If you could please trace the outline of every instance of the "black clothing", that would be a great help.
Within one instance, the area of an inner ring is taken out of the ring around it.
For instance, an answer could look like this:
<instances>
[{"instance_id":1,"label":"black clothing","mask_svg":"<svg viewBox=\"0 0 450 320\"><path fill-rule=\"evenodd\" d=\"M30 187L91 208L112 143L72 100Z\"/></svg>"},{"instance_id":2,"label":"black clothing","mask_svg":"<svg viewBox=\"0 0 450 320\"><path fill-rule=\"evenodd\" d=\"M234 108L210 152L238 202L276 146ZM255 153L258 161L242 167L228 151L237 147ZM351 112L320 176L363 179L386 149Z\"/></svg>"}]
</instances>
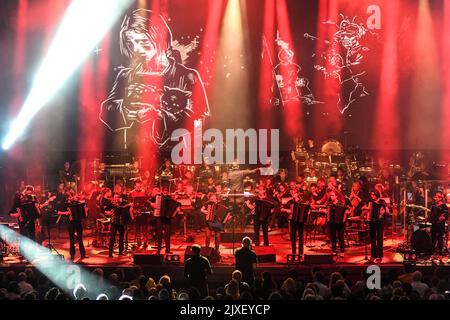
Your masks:
<instances>
[{"instance_id":1,"label":"black clothing","mask_svg":"<svg viewBox=\"0 0 450 320\"><path fill-rule=\"evenodd\" d=\"M343 253L345 252L345 243L344 239L345 225L345 211L347 207L333 204L329 206L328 218L328 222L330 235L330 240L333 252L337 252L337 241L339 242L340 252Z\"/></svg>"},{"instance_id":2,"label":"black clothing","mask_svg":"<svg viewBox=\"0 0 450 320\"><path fill-rule=\"evenodd\" d=\"M253 264L257 262L257 256L255 252L249 248L243 247L235 250L235 256L236 262L235 269L240 271L242 274L242 281L247 283L252 287L254 283L254 275Z\"/></svg>"},{"instance_id":3,"label":"black clothing","mask_svg":"<svg viewBox=\"0 0 450 320\"><path fill-rule=\"evenodd\" d=\"M128 204L123 206L115 206L113 211L111 223L111 228L109 248L109 255L112 255L114 247L116 235L118 232L119 236L119 255L123 254L124 246L124 237L127 225L131 222L130 207Z\"/></svg>"},{"instance_id":4,"label":"black clothing","mask_svg":"<svg viewBox=\"0 0 450 320\"><path fill-rule=\"evenodd\" d=\"M442 255L443 251L445 228L445 224L448 217L448 208L444 203L439 205L432 205L431 208L429 219L432 225L431 228L432 247L433 253L436 252L440 255ZM443 220L439 219L442 215L445 219Z\"/></svg>"},{"instance_id":5,"label":"black clothing","mask_svg":"<svg viewBox=\"0 0 450 320\"><path fill-rule=\"evenodd\" d=\"M206 257L199 255L197 256L195 255L185 261L184 276L189 280L190 286L195 287L200 291L202 298L208 296L208 292L207 275L212 274L212 270L209 261Z\"/></svg>"},{"instance_id":6,"label":"black clothing","mask_svg":"<svg viewBox=\"0 0 450 320\"><path fill-rule=\"evenodd\" d=\"M377 202L370 200L371 205L371 209L369 213L369 219L368 217L369 225L369 232L371 244L371 256L374 258L383 258L383 238L384 224L385 214L381 215L381 209L386 210L386 203L381 199Z\"/></svg>"},{"instance_id":7,"label":"black clothing","mask_svg":"<svg viewBox=\"0 0 450 320\"><path fill-rule=\"evenodd\" d=\"M269 218L271 214L271 210L275 207L274 204L266 200L260 199L256 199L255 202L254 228L254 234L255 246L259 246L260 242L259 239L260 229L262 228L264 243L265 247L269 245L268 231L269 223Z\"/></svg>"},{"instance_id":8,"label":"black clothing","mask_svg":"<svg viewBox=\"0 0 450 320\"><path fill-rule=\"evenodd\" d=\"M83 229L82 222L85 218L85 210L86 204L79 202L68 203L68 208L70 212L70 215L68 223L68 228L70 244L70 255L72 259L75 257L75 233L79 247L81 257L85 257L86 253L83 242Z\"/></svg>"},{"instance_id":9,"label":"black clothing","mask_svg":"<svg viewBox=\"0 0 450 320\"><path fill-rule=\"evenodd\" d=\"M369 229L371 244L371 256L374 258L382 258L383 256L383 233L384 225L383 221L371 221L373 222L369 222Z\"/></svg>"}]
</instances>

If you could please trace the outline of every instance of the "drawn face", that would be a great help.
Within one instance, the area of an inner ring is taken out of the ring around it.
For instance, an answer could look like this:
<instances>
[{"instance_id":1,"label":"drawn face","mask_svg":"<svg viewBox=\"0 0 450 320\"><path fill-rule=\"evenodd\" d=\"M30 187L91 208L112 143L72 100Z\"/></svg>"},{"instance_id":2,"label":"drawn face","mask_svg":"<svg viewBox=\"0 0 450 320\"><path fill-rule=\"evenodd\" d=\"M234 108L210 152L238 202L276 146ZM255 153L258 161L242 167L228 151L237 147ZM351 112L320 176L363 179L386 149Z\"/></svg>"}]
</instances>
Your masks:
<instances>
[{"instance_id":1,"label":"drawn face","mask_svg":"<svg viewBox=\"0 0 450 320\"><path fill-rule=\"evenodd\" d=\"M360 30L361 32L360 26L354 23L352 23L348 20L343 20L340 25L339 27L340 29L337 33L339 40L344 47L348 49L355 47L359 45L359 40L361 36Z\"/></svg>"},{"instance_id":2,"label":"drawn face","mask_svg":"<svg viewBox=\"0 0 450 320\"><path fill-rule=\"evenodd\" d=\"M136 32L135 30L129 30L126 34L128 42L129 42L132 49L135 55L145 59L146 61L150 61L156 56L157 52L156 48L150 40L145 34Z\"/></svg>"}]
</instances>

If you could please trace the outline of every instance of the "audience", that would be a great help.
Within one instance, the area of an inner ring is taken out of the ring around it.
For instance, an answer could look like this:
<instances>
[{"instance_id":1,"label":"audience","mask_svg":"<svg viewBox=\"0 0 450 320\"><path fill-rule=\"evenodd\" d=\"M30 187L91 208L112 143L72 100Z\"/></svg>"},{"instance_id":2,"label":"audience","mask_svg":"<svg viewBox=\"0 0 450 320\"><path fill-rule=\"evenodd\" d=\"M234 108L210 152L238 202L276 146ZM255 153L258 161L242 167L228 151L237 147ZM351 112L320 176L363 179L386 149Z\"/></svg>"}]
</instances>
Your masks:
<instances>
[{"instance_id":1,"label":"audience","mask_svg":"<svg viewBox=\"0 0 450 320\"><path fill-rule=\"evenodd\" d=\"M232 272L231 278L225 286L219 287L212 287L206 296L203 291L205 287L185 285L181 281L166 274L160 277L157 284L154 279L137 267L127 275L123 270L117 269L106 275L103 269L98 268L92 271L94 284L78 284L74 289L58 288L47 277L32 269L28 269L17 274L13 271L0 272L0 300L203 300L221 300L226 301L249 300L450 300L449 279L445 274L437 270L427 278L419 271L415 271L413 266L406 266L404 273L399 275L391 269L386 271L382 277L382 285L380 289L368 289L366 285L366 277L358 274L350 276L346 269L330 272L326 272L317 267L312 267L312 276L302 275L295 269L290 270L286 278L275 280L272 274L266 271L255 277L253 287L243 281L242 271L236 270Z\"/></svg>"}]
</instances>

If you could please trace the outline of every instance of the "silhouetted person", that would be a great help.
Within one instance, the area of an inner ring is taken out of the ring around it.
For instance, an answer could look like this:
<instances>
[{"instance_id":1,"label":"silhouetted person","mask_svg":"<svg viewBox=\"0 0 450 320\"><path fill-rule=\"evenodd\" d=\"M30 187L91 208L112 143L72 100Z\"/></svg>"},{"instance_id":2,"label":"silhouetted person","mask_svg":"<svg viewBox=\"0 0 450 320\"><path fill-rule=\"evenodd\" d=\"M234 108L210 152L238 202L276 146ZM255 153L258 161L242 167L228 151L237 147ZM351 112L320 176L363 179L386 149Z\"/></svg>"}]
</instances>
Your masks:
<instances>
[{"instance_id":1,"label":"silhouetted person","mask_svg":"<svg viewBox=\"0 0 450 320\"><path fill-rule=\"evenodd\" d=\"M200 292L202 298L208 296L209 292L207 280L207 275L212 274L212 270L208 259L200 254L201 252L201 247L195 243L191 248L193 256L185 261L185 266L184 273L185 277L189 280L190 286L197 288Z\"/></svg>"}]
</instances>

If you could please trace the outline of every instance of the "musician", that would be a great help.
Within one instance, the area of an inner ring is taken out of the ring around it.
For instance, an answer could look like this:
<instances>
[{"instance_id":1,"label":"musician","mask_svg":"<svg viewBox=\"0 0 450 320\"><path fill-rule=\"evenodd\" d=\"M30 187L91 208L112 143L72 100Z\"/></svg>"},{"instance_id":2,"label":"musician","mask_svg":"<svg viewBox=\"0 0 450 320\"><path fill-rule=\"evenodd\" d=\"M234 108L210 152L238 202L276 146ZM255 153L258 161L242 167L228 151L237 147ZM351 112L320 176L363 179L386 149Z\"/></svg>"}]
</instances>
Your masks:
<instances>
[{"instance_id":1,"label":"musician","mask_svg":"<svg viewBox=\"0 0 450 320\"><path fill-rule=\"evenodd\" d=\"M70 252L71 260L74 260L75 256L75 233L78 242L80 253L81 258L88 258L84 247L83 240L83 231L82 220L87 219L87 207L85 202L82 202L77 194L71 193L68 200L68 228L70 244Z\"/></svg>"},{"instance_id":2,"label":"musician","mask_svg":"<svg viewBox=\"0 0 450 320\"><path fill-rule=\"evenodd\" d=\"M393 190L395 183L395 179L392 175L390 171L389 167L385 166L381 170L379 181L384 187L384 191L388 197L392 197L393 195Z\"/></svg>"},{"instance_id":3,"label":"musician","mask_svg":"<svg viewBox=\"0 0 450 320\"><path fill-rule=\"evenodd\" d=\"M141 179L139 178L134 181L134 189L130 192L130 196L133 198L138 197L142 197L146 195L143 183Z\"/></svg>"},{"instance_id":4,"label":"musician","mask_svg":"<svg viewBox=\"0 0 450 320\"><path fill-rule=\"evenodd\" d=\"M63 183L66 187L70 187L74 184L76 180L76 176L72 171L72 169L70 164L67 160L64 164L63 168L60 170L59 171L59 179L60 183Z\"/></svg>"},{"instance_id":5,"label":"musician","mask_svg":"<svg viewBox=\"0 0 450 320\"><path fill-rule=\"evenodd\" d=\"M304 226L306 222L310 207L307 198L303 199L298 191L295 189L290 191L293 198L287 203L287 208L282 208L281 210L287 213L289 221L290 229L291 246L292 250L292 254L297 254L297 238L298 240L298 253L301 257L303 255L304 247L303 242Z\"/></svg>"},{"instance_id":6,"label":"musician","mask_svg":"<svg viewBox=\"0 0 450 320\"><path fill-rule=\"evenodd\" d=\"M37 199L34 193L34 187L28 184L21 193L16 194L15 201L15 207L11 210L17 213L12 213L11 216L18 218L19 229L20 235L26 237L32 241L36 241L36 220L40 217L41 213L40 208L37 202ZM21 253L25 252L21 241L20 245L20 249Z\"/></svg>"},{"instance_id":7,"label":"musician","mask_svg":"<svg viewBox=\"0 0 450 320\"><path fill-rule=\"evenodd\" d=\"M108 216L113 208L112 199L112 193L111 189L107 188L104 188L100 196L99 201L99 206L100 212L104 217Z\"/></svg>"},{"instance_id":8,"label":"musician","mask_svg":"<svg viewBox=\"0 0 450 320\"><path fill-rule=\"evenodd\" d=\"M191 216L192 216L194 223L194 229L196 233L199 233L204 230L207 226L206 225L206 218L204 214L202 213L201 209L208 200L208 196L206 194L203 190L198 190L194 196L193 206L194 210L192 210Z\"/></svg>"},{"instance_id":9,"label":"musician","mask_svg":"<svg viewBox=\"0 0 450 320\"><path fill-rule=\"evenodd\" d=\"M280 209L284 208L287 204L288 199L292 198L292 197L289 190L285 184L281 182L281 185L280 183L278 189L279 190L274 193L274 203L276 206L276 210L278 214L275 214L271 217L269 225L271 227L275 226L275 223L278 227L282 227L287 221L287 218L283 210Z\"/></svg>"},{"instance_id":10,"label":"musician","mask_svg":"<svg viewBox=\"0 0 450 320\"><path fill-rule=\"evenodd\" d=\"M280 169L277 176L275 177L273 182L274 182L275 185L283 184L287 184L288 182L288 178L287 171L284 169Z\"/></svg>"},{"instance_id":11,"label":"musician","mask_svg":"<svg viewBox=\"0 0 450 320\"><path fill-rule=\"evenodd\" d=\"M210 243L211 233L214 232L215 248L218 252L220 245L220 238L221 232L224 228L224 223L226 223L226 218L228 217L223 217L222 214L219 214L219 201L214 193L210 193L208 196L208 201L202 206L201 212L205 215L206 219L207 226L205 236L205 246L209 247Z\"/></svg>"},{"instance_id":12,"label":"musician","mask_svg":"<svg viewBox=\"0 0 450 320\"><path fill-rule=\"evenodd\" d=\"M308 189L308 185L306 181L304 180L304 176L302 175L298 175L295 182L294 182L298 191L301 193L303 193L307 191ZM292 183L291 181L290 185ZM293 189L293 187L290 188Z\"/></svg>"},{"instance_id":13,"label":"musician","mask_svg":"<svg viewBox=\"0 0 450 320\"><path fill-rule=\"evenodd\" d=\"M272 213L275 207L274 203L269 201L265 189L260 188L258 192L258 196L255 201L254 205L254 233L255 245L259 247L260 241L260 237L259 236L261 227L263 234L264 246L268 246L269 244L268 230L269 226L269 220Z\"/></svg>"},{"instance_id":14,"label":"musician","mask_svg":"<svg viewBox=\"0 0 450 320\"><path fill-rule=\"evenodd\" d=\"M154 197L154 203L152 199L151 205L154 209L154 215L156 219L156 226L157 248L157 254L160 254L162 246L162 241L164 238L165 244L165 250L166 254L172 253L170 250L170 246L171 226L172 218L175 214L180 208L178 205L174 212L170 212L171 207L164 205L170 201L167 200L173 200L171 196L169 195L168 188L164 187L161 194Z\"/></svg>"},{"instance_id":15,"label":"musician","mask_svg":"<svg viewBox=\"0 0 450 320\"><path fill-rule=\"evenodd\" d=\"M237 162L233 162L231 170L228 175L229 182L229 186L233 194L234 193L242 193L244 188L243 183L243 181L244 177L255 173L259 171L260 170L259 168L251 170L241 170L239 169L239 165Z\"/></svg>"},{"instance_id":16,"label":"musician","mask_svg":"<svg viewBox=\"0 0 450 320\"><path fill-rule=\"evenodd\" d=\"M337 172L336 180L340 188L343 192L346 192L347 190L348 184L347 186L348 181L348 177L343 167L338 167Z\"/></svg>"},{"instance_id":17,"label":"musician","mask_svg":"<svg viewBox=\"0 0 450 320\"><path fill-rule=\"evenodd\" d=\"M361 216L362 212L362 209L366 203L368 199L367 198L364 194L359 181L354 181L356 182L353 182L350 194L349 199L351 203L350 216Z\"/></svg>"},{"instance_id":18,"label":"musician","mask_svg":"<svg viewBox=\"0 0 450 320\"><path fill-rule=\"evenodd\" d=\"M119 251L118 255L121 256L125 254L123 254L124 246L124 239L125 231L127 226L134 218L131 204L128 203L128 196L124 194L115 194L113 200L113 211L111 219L111 229L109 247L109 257L113 257L113 250L115 242L116 234L119 233Z\"/></svg>"},{"instance_id":19,"label":"musician","mask_svg":"<svg viewBox=\"0 0 450 320\"><path fill-rule=\"evenodd\" d=\"M217 192L213 177L208 177L207 181L206 190L207 193L215 193Z\"/></svg>"},{"instance_id":20,"label":"musician","mask_svg":"<svg viewBox=\"0 0 450 320\"><path fill-rule=\"evenodd\" d=\"M343 257L345 250L344 234L345 230L345 224L347 216L347 210L345 202L345 198L338 190L328 189L328 193L329 199L328 198L327 219L329 230L330 240L333 253L337 254L337 240L339 243L340 252L339 256Z\"/></svg>"},{"instance_id":21,"label":"musician","mask_svg":"<svg viewBox=\"0 0 450 320\"><path fill-rule=\"evenodd\" d=\"M159 171L160 180L162 185L167 186L169 185L169 181L174 177L174 173L172 167L173 167L171 161L167 159L166 159L163 164Z\"/></svg>"},{"instance_id":22,"label":"musician","mask_svg":"<svg viewBox=\"0 0 450 320\"><path fill-rule=\"evenodd\" d=\"M384 200L380 198L378 193L374 191L370 191L370 198L366 206L368 210L365 215L365 219L369 226L369 230L371 245L371 260L373 260L377 263L381 262L383 258L383 238L384 224L385 216L387 211L386 204Z\"/></svg>"},{"instance_id":23,"label":"musician","mask_svg":"<svg viewBox=\"0 0 450 320\"><path fill-rule=\"evenodd\" d=\"M317 184L313 183L310 186L310 190L312 198L313 204L321 205L326 204L326 201L328 196L326 190L327 192L325 185L325 181L322 177L317 180Z\"/></svg>"},{"instance_id":24,"label":"musician","mask_svg":"<svg viewBox=\"0 0 450 320\"><path fill-rule=\"evenodd\" d=\"M213 178L214 177L214 173L213 170L207 161L205 161L201 167L199 171L199 179L202 184L206 183L207 182L209 178Z\"/></svg>"},{"instance_id":25,"label":"musician","mask_svg":"<svg viewBox=\"0 0 450 320\"><path fill-rule=\"evenodd\" d=\"M439 256L443 256L443 242L445 231L445 224L448 219L449 215L447 206L444 202L444 197L442 192L439 191L434 194L433 200L433 204L431 205L429 219L430 223L432 224L431 229L431 233L433 253L437 253Z\"/></svg>"}]
</instances>

